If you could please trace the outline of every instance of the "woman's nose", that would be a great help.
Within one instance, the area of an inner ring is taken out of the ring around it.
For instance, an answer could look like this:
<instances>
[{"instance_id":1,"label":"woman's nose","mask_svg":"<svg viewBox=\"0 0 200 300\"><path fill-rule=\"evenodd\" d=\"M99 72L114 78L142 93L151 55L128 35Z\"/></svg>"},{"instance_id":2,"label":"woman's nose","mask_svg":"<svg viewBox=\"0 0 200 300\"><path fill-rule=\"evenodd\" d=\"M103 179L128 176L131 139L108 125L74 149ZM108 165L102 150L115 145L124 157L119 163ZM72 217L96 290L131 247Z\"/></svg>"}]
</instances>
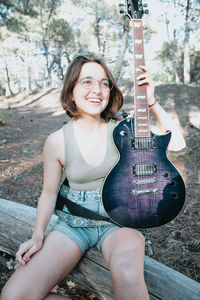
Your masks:
<instances>
[{"instance_id":1,"label":"woman's nose","mask_svg":"<svg viewBox=\"0 0 200 300\"><path fill-rule=\"evenodd\" d=\"M91 90L97 93L100 93L101 91L101 89L99 81L95 81L93 85Z\"/></svg>"}]
</instances>

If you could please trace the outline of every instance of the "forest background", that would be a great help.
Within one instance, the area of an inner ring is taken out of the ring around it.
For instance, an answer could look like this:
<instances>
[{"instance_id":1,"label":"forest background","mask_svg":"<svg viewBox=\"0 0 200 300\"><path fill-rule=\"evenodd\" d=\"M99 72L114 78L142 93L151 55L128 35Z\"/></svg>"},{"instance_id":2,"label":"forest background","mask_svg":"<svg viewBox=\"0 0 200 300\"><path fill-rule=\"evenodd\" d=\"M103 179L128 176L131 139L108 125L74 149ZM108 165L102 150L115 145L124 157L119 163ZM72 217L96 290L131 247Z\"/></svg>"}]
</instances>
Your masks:
<instances>
[{"instance_id":1,"label":"forest background","mask_svg":"<svg viewBox=\"0 0 200 300\"><path fill-rule=\"evenodd\" d=\"M68 64L76 54L93 53L103 56L110 67L119 83L123 80L132 76L132 35L131 24L127 16L119 14L119 1L113 0L106 1L88 0L83 1L77 0L46 0L42 1L28 0L23 0L10 1L0 1L0 41L1 45L0 56L0 94L7 96L22 92L24 90L32 91L41 88L49 87L60 88ZM149 14L143 18L146 59L146 63L153 73L155 81L166 82L200 83L200 25L199 21L200 7L200 0L151 0L148 4Z\"/></svg>"},{"instance_id":2,"label":"forest background","mask_svg":"<svg viewBox=\"0 0 200 300\"><path fill-rule=\"evenodd\" d=\"M6 199L36 207L42 188L43 172L43 163L42 152L45 140L47 136L68 121L59 102L60 89L68 65L75 55L93 53L103 57L113 73L125 97L125 109L129 110L133 109L133 57L131 21L124 15L119 13L119 6L120 0L86 0L82 1L78 0L6 0L0 2L0 161L0 197ZM146 255L153 258L199 282L200 282L200 165L200 14L200 0L150 0L148 6L149 14L143 17L144 36L146 64L151 71L156 87L155 92L156 98L181 128L185 138L187 146L183 151L176 153L168 153L168 157L181 173L186 185L186 201L183 209L177 218L164 226L148 230L146 241ZM14 268L9 258L0 251L0 291ZM64 289L64 293L73 293L73 299L95 299L79 288L72 288L71 281L66 291L66 282L59 286ZM21 236L21 242L25 242Z\"/></svg>"}]
</instances>

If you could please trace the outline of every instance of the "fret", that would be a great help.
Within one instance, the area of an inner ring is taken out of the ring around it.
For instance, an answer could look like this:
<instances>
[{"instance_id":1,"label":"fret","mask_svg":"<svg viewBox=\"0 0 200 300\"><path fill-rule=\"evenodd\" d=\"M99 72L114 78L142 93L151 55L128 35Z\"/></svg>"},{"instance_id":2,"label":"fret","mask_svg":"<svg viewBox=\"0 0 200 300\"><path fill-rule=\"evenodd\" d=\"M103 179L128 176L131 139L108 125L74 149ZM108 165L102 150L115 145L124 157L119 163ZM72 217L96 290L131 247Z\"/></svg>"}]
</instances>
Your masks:
<instances>
[{"instance_id":1,"label":"fret","mask_svg":"<svg viewBox=\"0 0 200 300\"><path fill-rule=\"evenodd\" d=\"M140 133L147 133L148 131L148 129L138 129L137 132Z\"/></svg>"},{"instance_id":2,"label":"fret","mask_svg":"<svg viewBox=\"0 0 200 300\"><path fill-rule=\"evenodd\" d=\"M137 85L137 88L136 86L135 91L139 93L144 93L142 94L146 93L146 87L145 86L141 86Z\"/></svg>"},{"instance_id":3,"label":"fret","mask_svg":"<svg viewBox=\"0 0 200 300\"><path fill-rule=\"evenodd\" d=\"M139 99L146 99L146 95L137 95L136 98Z\"/></svg>"},{"instance_id":4,"label":"fret","mask_svg":"<svg viewBox=\"0 0 200 300\"><path fill-rule=\"evenodd\" d=\"M136 104L136 108L146 108L147 110L147 107L146 102L137 102Z\"/></svg>"},{"instance_id":5,"label":"fret","mask_svg":"<svg viewBox=\"0 0 200 300\"><path fill-rule=\"evenodd\" d=\"M138 123L137 125L138 127L142 127L147 126L148 128L148 124L144 123Z\"/></svg>"},{"instance_id":6,"label":"fret","mask_svg":"<svg viewBox=\"0 0 200 300\"><path fill-rule=\"evenodd\" d=\"M136 28L140 28L141 27L141 23L137 21L134 22L134 27Z\"/></svg>"},{"instance_id":7,"label":"fret","mask_svg":"<svg viewBox=\"0 0 200 300\"><path fill-rule=\"evenodd\" d=\"M144 116L137 116L135 117L139 120L147 120L148 118Z\"/></svg>"},{"instance_id":8,"label":"fret","mask_svg":"<svg viewBox=\"0 0 200 300\"><path fill-rule=\"evenodd\" d=\"M139 86L137 82L136 77L141 74L143 74L144 71L140 69L140 65L145 65L144 48L143 33L142 20L140 19L134 19L133 22L133 42L134 62L135 84L134 86L135 94L134 100L135 104L135 136L138 137L150 137L149 114L149 110L147 100L146 87L144 86Z\"/></svg>"},{"instance_id":9,"label":"fret","mask_svg":"<svg viewBox=\"0 0 200 300\"><path fill-rule=\"evenodd\" d=\"M138 60L144 59L142 58L144 57L143 54L135 54L135 58Z\"/></svg>"},{"instance_id":10,"label":"fret","mask_svg":"<svg viewBox=\"0 0 200 300\"><path fill-rule=\"evenodd\" d=\"M141 108L137 109L137 112L146 112L148 110L145 108Z\"/></svg>"},{"instance_id":11,"label":"fret","mask_svg":"<svg viewBox=\"0 0 200 300\"><path fill-rule=\"evenodd\" d=\"M143 42L143 40L139 38L140 39L135 39L135 45L141 45Z\"/></svg>"},{"instance_id":12,"label":"fret","mask_svg":"<svg viewBox=\"0 0 200 300\"><path fill-rule=\"evenodd\" d=\"M142 70L140 68L136 68L135 71L138 73L142 73Z\"/></svg>"}]
</instances>

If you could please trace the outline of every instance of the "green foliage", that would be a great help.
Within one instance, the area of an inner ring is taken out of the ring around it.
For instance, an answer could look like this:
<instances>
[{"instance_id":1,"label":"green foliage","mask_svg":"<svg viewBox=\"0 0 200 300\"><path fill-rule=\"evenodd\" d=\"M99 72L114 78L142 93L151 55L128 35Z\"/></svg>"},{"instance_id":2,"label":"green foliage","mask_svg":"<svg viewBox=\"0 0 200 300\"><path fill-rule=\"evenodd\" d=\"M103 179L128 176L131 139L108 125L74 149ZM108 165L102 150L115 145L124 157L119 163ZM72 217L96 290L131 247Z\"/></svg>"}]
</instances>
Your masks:
<instances>
[{"instance_id":1,"label":"green foliage","mask_svg":"<svg viewBox=\"0 0 200 300\"><path fill-rule=\"evenodd\" d=\"M175 81L175 78L173 68L173 57L174 53L178 54L177 55L176 57L177 71L181 82L185 81L184 80L183 75L184 53L184 49L183 46L179 46L177 51L176 49L176 53L175 51L176 47L174 46L174 42L165 42L162 48L157 57L162 63L163 67L163 71L167 74L168 74L168 77L164 75L164 72L162 75L163 81L168 81L167 77L171 79L169 80ZM200 50L196 50L195 47L192 47L190 53L190 60L191 70L190 68L191 83L200 83Z\"/></svg>"},{"instance_id":2,"label":"green foliage","mask_svg":"<svg viewBox=\"0 0 200 300\"><path fill-rule=\"evenodd\" d=\"M159 59L161 62L163 67L163 71L169 75L168 78L171 81L175 81L174 64L176 64L177 71L180 81L183 81L183 47L177 45L175 41L166 42L168 41L164 42L162 47L157 56L156 59Z\"/></svg>"},{"instance_id":3,"label":"green foliage","mask_svg":"<svg viewBox=\"0 0 200 300\"><path fill-rule=\"evenodd\" d=\"M110 68L117 78L130 75L132 64L133 55L131 23L126 16L118 13L119 9L118 5L119 1L113 0L87 0L83 1L77 0L6 0L0 2L0 35L1 43L0 66L0 94L4 94L5 88L7 94L12 92L17 93L24 89L34 89L39 87L52 86L56 87L60 85L64 75L64 71L74 56L78 54L94 53L104 57ZM177 24L174 15L170 15L171 10L166 11L166 17L161 20L163 25L169 29L168 41L165 42L156 59L161 61L163 67L159 73L158 80L168 81L175 80L178 76L181 81L183 80L183 60L184 20L177 29L172 27ZM192 82L199 82L199 53L196 46L196 50L191 50L191 76ZM152 37L155 33L160 34L160 29L148 22L143 22L145 44L151 42ZM184 0L170 0L165 2L168 8L176 6L175 15L181 14L184 16L186 6ZM199 9L193 2L191 7L192 11L190 22L190 28L191 32L198 27L196 22ZM174 71L176 65L176 76ZM197 34L197 40L200 40Z\"/></svg>"},{"instance_id":4,"label":"green foliage","mask_svg":"<svg viewBox=\"0 0 200 300\"><path fill-rule=\"evenodd\" d=\"M191 51L191 81L192 83L196 83L200 84L200 50L195 50L195 48L192 48Z\"/></svg>"},{"instance_id":5,"label":"green foliage","mask_svg":"<svg viewBox=\"0 0 200 300\"><path fill-rule=\"evenodd\" d=\"M26 15L33 16L31 17L37 16L37 12L34 8L34 2L36 1L30 1L20 0L16 1L11 0L7 0L3 1L0 1L0 25L9 26L8 30L10 27L13 32L13 26L10 26L15 22L16 22L14 15L17 13L21 15ZM17 26L19 26L18 23Z\"/></svg>"},{"instance_id":6,"label":"green foliage","mask_svg":"<svg viewBox=\"0 0 200 300\"><path fill-rule=\"evenodd\" d=\"M145 42L148 43L151 39L152 35L156 34L157 33L155 29L154 29L148 25L144 25L143 27L144 37Z\"/></svg>"},{"instance_id":7,"label":"green foliage","mask_svg":"<svg viewBox=\"0 0 200 300\"><path fill-rule=\"evenodd\" d=\"M68 22L66 20L62 19L53 19L50 24L48 28L48 38L54 42L55 44L60 46L61 45L66 46L69 42L72 37L72 32Z\"/></svg>"},{"instance_id":8,"label":"green foliage","mask_svg":"<svg viewBox=\"0 0 200 300\"><path fill-rule=\"evenodd\" d=\"M26 24L23 18L16 14L17 15L13 15L13 17L9 19L6 20L5 23L6 26L9 31L19 33L25 29L26 28Z\"/></svg>"}]
</instances>

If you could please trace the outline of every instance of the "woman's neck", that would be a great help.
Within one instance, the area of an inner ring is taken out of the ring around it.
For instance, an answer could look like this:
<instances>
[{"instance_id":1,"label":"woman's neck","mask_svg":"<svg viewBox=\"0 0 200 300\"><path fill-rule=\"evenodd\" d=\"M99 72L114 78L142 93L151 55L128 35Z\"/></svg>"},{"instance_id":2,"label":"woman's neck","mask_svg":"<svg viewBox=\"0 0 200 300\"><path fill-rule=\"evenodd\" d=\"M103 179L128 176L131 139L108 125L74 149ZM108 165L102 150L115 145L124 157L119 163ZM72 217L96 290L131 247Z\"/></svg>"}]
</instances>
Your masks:
<instances>
[{"instance_id":1,"label":"woman's neck","mask_svg":"<svg viewBox=\"0 0 200 300\"><path fill-rule=\"evenodd\" d=\"M84 130L97 130L104 124L106 124L106 122L103 118L99 117L87 116L89 117L80 117L74 120L74 123L78 126L82 128Z\"/></svg>"}]
</instances>

